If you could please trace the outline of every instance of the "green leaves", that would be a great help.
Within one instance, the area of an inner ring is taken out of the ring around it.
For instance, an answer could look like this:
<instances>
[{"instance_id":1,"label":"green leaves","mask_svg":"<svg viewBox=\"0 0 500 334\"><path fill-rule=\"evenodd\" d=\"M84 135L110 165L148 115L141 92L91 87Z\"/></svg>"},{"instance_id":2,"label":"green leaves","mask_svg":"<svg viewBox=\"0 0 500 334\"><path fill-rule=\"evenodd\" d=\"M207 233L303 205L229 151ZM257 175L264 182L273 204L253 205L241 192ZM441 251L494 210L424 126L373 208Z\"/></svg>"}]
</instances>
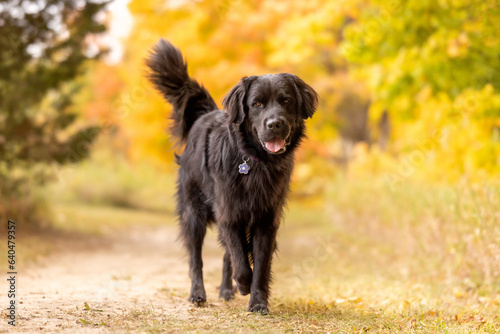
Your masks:
<instances>
[{"instance_id":1,"label":"green leaves","mask_svg":"<svg viewBox=\"0 0 500 334\"><path fill-rule=\"evenodd\" d=\"M79 87L73 81L82 72L83 66L89 59L96 59L106 51L101 49L95 55L88 55L86 50L90 36L105 31L105 26L95 18L106 6L107 2L49 0L41 2L30 2L29 10L25 10L25 1L8 0L2 2L0 8L0 20L2 27L0 43L0 160L3 166L0 170L0 192L17 200L27 198L26 191L20 192L29 184L30 188L47 180L52 162L59 163L76 162L88 156L90 145L100 131L95 127L76 126L77 118L77 109L70 110ZM9 214L9 210L3 210L0 206L0 214ZM23 170L16 175L14 171Z\"/></svg>"},{"instance_id":2,"label":"green leaves","mask_svg":"<svg viewBox=\"0 0 500 334\"><path fill-rule=\"evenodd\" d=\"M383 1L373 0L362 8L358 17L346 28L341 49L357 75L368 78L375 109L389 109L397 133L393 138L402 147L416 147L430 137L429 132L443 133L432 153L441 157L435 161L436 165L427 163L421 169L428 171L442 167L444 161L449 170L466 170L470 176L483 168L490 170L497 164L496 157L500 149L497 141L490 139L499 119L498 111L500 62L500 37L492 32L500 29L500 12L495 2L466 1L462 0L437 2L416 0L395 3L390 5ZM451 113L456 117L448 117Z\"/></svg>"}]
</instances>

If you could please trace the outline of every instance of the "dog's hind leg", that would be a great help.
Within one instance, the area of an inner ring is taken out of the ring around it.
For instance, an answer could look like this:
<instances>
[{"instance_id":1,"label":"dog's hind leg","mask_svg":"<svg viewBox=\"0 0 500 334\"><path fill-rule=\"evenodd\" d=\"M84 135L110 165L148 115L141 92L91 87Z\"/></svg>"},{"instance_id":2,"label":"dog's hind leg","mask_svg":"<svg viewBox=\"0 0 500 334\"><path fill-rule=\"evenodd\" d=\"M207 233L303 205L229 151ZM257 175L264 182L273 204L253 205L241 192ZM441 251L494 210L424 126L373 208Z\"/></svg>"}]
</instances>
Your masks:
<instances>
[{"instance_id":1,"label":"dog's hind leg","mask_svg":"<svg viewBox=\"0 0 500 334\"><path fill-rule=\"evenodd\" d=\"M204 238L206 234L206 230L208 219L206 212L202 207L196 207L188 205L182 213L180 222L181 230L181 236L189 253L189 263L191 283L191 292L188 300L198 305L199 306L206 302L206 293L203 280L203 272L202 249Z\"/></svg>"},{"instance_id":2,"label":"dog's hind leg","mask_svg":"<svg viewBox=\"0 0 500 334\"><path fill-rule=\"evenodd\" d=\"M234 294L232 280L232 267L231 262L230 255L227 249L223 257L223 264L222 281L219 290L219 297L227 301L233 299L234 299Z\"/></svg>"}]
</instances>

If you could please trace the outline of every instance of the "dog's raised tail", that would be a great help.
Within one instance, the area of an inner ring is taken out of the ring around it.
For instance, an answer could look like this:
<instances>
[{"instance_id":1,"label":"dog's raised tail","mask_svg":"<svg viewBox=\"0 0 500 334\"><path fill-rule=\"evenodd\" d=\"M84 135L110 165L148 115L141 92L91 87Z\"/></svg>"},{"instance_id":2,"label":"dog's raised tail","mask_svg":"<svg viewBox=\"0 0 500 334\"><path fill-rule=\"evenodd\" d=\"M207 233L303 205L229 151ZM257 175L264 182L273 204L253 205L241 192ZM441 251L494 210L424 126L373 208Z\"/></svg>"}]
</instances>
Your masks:
<instances>
[{"instance_id":1,"label":"dog's raised tail","mask_svg":"<svg viewBox=\"0 0 500 334\"><path fill-rule=\"evenodd\" d=\"M154 46L146 60L146 64L149 70L146 77L152 82L155 87L173 107L173 112L171 118L173 122L170 128L171 134L183 143L186 139L192 126L197 119L208 112L218 109L217 105L206 89L195 80L189 77L187 70L187 65L182 56L181 52L169 42L161 38L160 41Z\"/></svg>"}]
</instances>

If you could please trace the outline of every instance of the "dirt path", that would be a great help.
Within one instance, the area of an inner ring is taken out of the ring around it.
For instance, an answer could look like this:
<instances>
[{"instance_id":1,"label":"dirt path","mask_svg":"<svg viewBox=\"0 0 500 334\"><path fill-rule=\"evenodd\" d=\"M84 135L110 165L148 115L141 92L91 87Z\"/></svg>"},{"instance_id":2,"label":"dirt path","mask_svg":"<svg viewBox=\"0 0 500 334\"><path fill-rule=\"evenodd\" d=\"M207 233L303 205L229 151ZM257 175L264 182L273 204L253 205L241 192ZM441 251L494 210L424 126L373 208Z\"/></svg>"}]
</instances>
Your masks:
<instances>
[{"instance_id":1,"label":"dirt path","mask_svg":"<svg viewBox=\"0 0 500 334\"><path fill-rule=\"evenodd\" d=\"M186 257L180 243L176 241L177 230L170 215L152 215L126 210L105 211L94 208L83 208L79 211L67 219L88 222L103 228L103 236L60 235L51 237L36 236L53 245L53 253L28 266L18 268L17 282L18 300L17 327L7 326L6 309L0 306L0 333L20 332L25 333L289 333L346 332L397 333L401 332L430 333L484 333L499 333L498 311L499 307L495 295L486 299L475 294L457 297L443 289L434 294L430 292L434 286L402 280L385 278L380 274L388 270L369 267L358 255L363 253L336 246L335 251L327 256L322 245L326 237L320 236L310 229L306 233L303 226L290 224L286 228L287 234L281 235L282 249L274 264L276 282L273 288L275 295L271 301L272 315L264 317L245 312L249 297L236 294L236 300L227 303L219 300L217 287L221 278L222 254L214 231L208 231L203 254L205 283L209 305L199 309L187 302L190 284ZM6 305L5 290L6 284L3 277L0 286L1 305ZM114 217L118 225L105 227L100 221L109 221L108 216ZM28 236L18 244L19 250L28 249ZM303 269L303 275L296 276L295 268Z\"/></svg>"},{"instance_id":2,"label":"dirt path","mask_svg":"<svg viewBox=\"0 0 500 334\"><path fill-rule=\"evenodd\" d=\"M65 251L56 253L19 273L18 278L19 303L17 331L24 332L69 332L73 333L98 332L134 331L137 327L136 315L140 315L143 322L145 314L163 313L178 319L188 319L193 307L186 301L189 287L187 264L180 244L176 241L177 231L173 227L147 228L146 230L137 228L95 240L78 250L68 247ZM211 307L218 307L216 282L218 282L221 258L215 238L207 238L204 256L206 279L206 288ZM3 320L0 332L10 331Z\"/></svg>"}]
</instances>

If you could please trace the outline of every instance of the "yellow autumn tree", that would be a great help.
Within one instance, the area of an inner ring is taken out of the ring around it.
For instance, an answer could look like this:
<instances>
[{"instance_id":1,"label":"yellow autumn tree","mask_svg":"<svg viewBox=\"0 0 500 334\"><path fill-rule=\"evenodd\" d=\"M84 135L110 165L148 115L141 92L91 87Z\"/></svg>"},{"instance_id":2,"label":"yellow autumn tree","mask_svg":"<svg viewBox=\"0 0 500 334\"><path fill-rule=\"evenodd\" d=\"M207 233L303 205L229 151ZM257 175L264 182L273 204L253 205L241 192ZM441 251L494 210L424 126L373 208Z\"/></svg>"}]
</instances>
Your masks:
<instances>
[{"instance_id":1,"label":"yellow autumn tree","mask_svg":"<svg viewBox=\"0 0 500 334\"><path fill-rule=\"evenodd\" d=\"M390 154L379 154L376 147L367 158L358 161L358 170L387 173L392 181L404 179L411 175L432 180L456 180L462 176L483 177L498 174L500 133L498 81L498 25L500 15L495 2L444 1L440 2L359 0L333 2L324 0L298 1L188 1L176 3L135 0L128 5L134 19L134 27L127 41L124 59L118 69L125 86L113 106L126 139L127 151L133 160L153 159L164 163L172 161L171 143L166 132L170 108L145 79L144 57L159 38L166 38L179 47L188 61L190 75L205 85L219 104L222 98L241 77L272 72L293 72L311 84L321 95L320 109L308 126L309 139L300 154L307 154L308 168L298 168L298 175L330 175L335 168L319 162L336 160L340 121L336 113L346 106L345 95L354 94L367 103L371 101L370 124L373 129L383 111L389 111L392 125Z\"/></svg>"},{"instance_id":2,"label":"yellow autumn tree","mask_svg":"<svg viewBox=\"0 0 500 334\"><path fill-rule=\"evenodd\" d=\"M342 5L318 0L309 2L293 1L284 3L280 1L223 1L219 2L203 1L189 1L174 7L159 1L132 1L130 7L135 23L131 35L126 43L127 47L124 61L119 68L128 88L122 93L123 127L130 142L130 154L135 160L154 156L163 161L172 161L171 144L165 132L167 126L166 117L170 111L169 107L144 79L145 69L143 64L150 48L161 38L166 38L179 47L188 61L188 69L191 75L206 86L219 104L222 98L243 76L264 74L271 72L293 72L312 84L322 96L322 105L327 106L314 122L311 133L313 137L323 131L319 138L335 138L333 108L334 100L332 92L338 89L337 70L345 68L345 62L337 50L346 15ZM321 145L314 145L321 152Z\"/></svg>"}]
</instances>

